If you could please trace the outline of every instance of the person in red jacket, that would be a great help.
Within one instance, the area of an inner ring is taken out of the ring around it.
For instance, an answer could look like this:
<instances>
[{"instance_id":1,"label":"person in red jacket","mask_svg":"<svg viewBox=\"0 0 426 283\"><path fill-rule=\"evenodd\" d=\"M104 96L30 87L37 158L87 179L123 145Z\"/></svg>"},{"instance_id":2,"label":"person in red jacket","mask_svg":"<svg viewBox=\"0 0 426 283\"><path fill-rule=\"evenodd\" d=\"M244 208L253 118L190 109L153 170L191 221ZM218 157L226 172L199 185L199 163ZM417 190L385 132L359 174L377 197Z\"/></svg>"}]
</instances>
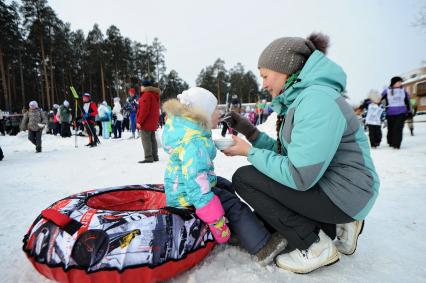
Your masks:
<instances>
[{"instance_id":1,"label":"person in red jacket","mask_svg":"<svg viewBox=\"0 0 426 283\"><path fill-rule=\"evenodd\" d=\"M145 159L138 163L151 163L159 160L158 155L158 148L155 136L155 133L158 127L159 118L160 102L160 89L154 86L153 81L146 80L142 82L141 90L141 94L139 100L139 107L137 112L136 125L137 129L141 131L141 135L142 143L144 150Z\"/></svg>"},{"instance_id":2,"label":"person in red jacket","mask_svg":"<svg viewBox=\"0 0 426 283\"><path fill-rule=\"evenodd\" d=\"M91 95L88 93L84 93L82 97L84 102L83 109L83 124L89 136L89 143L85 146L96 147L99 142L99 140L96 134L95 125L95 118L98 114L98 109L96 103L94 103L91 99Z\"/></svg>"}]
</instances>

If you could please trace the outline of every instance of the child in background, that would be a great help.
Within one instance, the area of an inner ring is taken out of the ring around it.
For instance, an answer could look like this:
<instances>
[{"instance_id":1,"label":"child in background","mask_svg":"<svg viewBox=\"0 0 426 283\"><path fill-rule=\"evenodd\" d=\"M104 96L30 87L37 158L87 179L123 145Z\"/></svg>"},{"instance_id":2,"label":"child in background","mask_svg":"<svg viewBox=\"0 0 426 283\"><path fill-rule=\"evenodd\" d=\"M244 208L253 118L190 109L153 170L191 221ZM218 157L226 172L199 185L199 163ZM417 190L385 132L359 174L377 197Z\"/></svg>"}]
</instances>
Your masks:
<instances>
[{"instance_id":1,"label":"child in background","mask_svg":"<svg viewBox=\"0 0 426 283\"><path fill-rule=\"evenodd\" d=\"M188 207L193 205L196 209L196 215L203 221L208 224L215 239L219 244L227 242L231 234L225 220L223 207L219 199L210 189L216 185L217 180L212 162L216 155L216 149L211 137L211 125L217 125L219 120L219 113L216 109L217 101L216 97L205 89L194 87L178 95L178 100L174 99L165 102L163 108L169 115L163 131L163 141L165 150L170 156L165 175L165 187L168 206L179 207Z\"/></svg>"},{"instance_id":2,"label":"child in background","mask_svg":"<svg viewBox=\"0 0 426 283\"><path fill-rule=\"evenodd\" d=\"M380 145L382 137L381 126L383 110L375 101L372 101L368 106L367 110L366 119L366 124L368 128L369 134L369 138L371 147L374 148L378 147Z\"/></svg>"}]
</instances>

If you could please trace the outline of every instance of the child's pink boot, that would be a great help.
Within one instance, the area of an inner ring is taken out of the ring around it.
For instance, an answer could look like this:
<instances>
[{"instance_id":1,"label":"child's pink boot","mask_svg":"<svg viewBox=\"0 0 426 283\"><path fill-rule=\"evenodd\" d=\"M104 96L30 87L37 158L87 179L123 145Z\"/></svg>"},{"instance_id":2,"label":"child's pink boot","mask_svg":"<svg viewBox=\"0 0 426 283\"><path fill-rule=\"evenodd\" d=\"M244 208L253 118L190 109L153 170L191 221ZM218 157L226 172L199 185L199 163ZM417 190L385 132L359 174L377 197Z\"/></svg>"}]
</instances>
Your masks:
<instances>
[{"instance_id":1,"label":"child's pink boot","mask_svg":"<svg viewBox=\"0 0 426 283\"><path fill-rule=\"evenodd\" d=\"M229 240L231 233L229 228L226 223L226 220L224 216L224 211L220 201L218 197L214 196L208 204L203 207L196 210L196 214L201 220L209 225L210 230L215 238L216 242L221 243L225 243Z\"/></svg>"}]
</instances>

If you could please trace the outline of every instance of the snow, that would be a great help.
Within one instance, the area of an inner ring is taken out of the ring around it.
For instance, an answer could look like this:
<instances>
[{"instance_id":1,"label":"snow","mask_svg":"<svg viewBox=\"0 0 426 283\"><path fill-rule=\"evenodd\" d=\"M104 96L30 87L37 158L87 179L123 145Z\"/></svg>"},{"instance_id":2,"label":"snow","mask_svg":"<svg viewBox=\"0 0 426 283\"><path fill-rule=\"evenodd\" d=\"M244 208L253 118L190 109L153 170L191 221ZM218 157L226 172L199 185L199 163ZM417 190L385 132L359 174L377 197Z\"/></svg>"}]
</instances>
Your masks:
<instances>
[{"instance_id":1,"label":"snow","mask_svg":"<svg viewBox=\"0 0 426 283\"><path fill-rule=\"evenodd\" d=\"M404 139L400 150L391 149L386 144L386 130L380 148L373 150L372 154L381 180L380 195L373 209L367 218L364 231L360 238L356 253L352 256L343 256L337 264L316 271L307 275L297 275L281 270L273 265L263 268L257 265L251 256L236 247L226 246L219 246L199 265L171 281L176 282L221 282L226 280L232 282L426 282L426 207L423 203L426 199L426 116L415 116L415 136L410 136L407 128L404 129ZM153 183L162 183L164 170L167 160L166 154L160 149L160 162L152 164L137 164L143 157L143 149L140 140L128 139L130 135L126 132L122 140L102 140L102 145L94 149L83 146L87 143L87 138L78 137L78 148L74 148L74 137L65 139L49 135L43 135L43 153L36 155L34 147L27 139L26 133L21 133L17 136L0 137L0 144L6 158L0 162L0 185L1 189L0 208L1 221L0 236L0 254L2 261L0 265L1 282L51 282L37 273L26 258L22 250L22 239L31 223L42 210L58 199L88 189L130 184ZM217 174L230 179L237 168L248 163L244 157L227 157L219 152L215 161ZM261 128L273 135L275 130L274 115Z\"/></svg>"}]
</instances>

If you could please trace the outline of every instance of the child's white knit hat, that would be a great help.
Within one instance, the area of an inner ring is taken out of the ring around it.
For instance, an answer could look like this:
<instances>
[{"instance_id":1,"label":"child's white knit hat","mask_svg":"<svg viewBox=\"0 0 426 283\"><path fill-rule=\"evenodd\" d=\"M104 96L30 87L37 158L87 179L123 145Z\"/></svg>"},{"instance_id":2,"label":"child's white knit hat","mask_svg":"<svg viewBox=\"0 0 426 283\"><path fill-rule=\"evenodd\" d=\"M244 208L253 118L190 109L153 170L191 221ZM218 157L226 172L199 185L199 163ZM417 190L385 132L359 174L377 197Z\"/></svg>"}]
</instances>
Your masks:
<instances>
[{"instance_id":1,"label":"child's white knit hat","mask_svg":"<svg viewBox=\"0 0 426 283\"><path fill-rule=\"evenodd\" d=\"M217 98L209 91L203 88L199 87L191 87L177 96L178 100L183 104L192 107L197 108L203 112L209 117L212 115L216 108L217 104Z\"/></svg>"}]
</instances>

